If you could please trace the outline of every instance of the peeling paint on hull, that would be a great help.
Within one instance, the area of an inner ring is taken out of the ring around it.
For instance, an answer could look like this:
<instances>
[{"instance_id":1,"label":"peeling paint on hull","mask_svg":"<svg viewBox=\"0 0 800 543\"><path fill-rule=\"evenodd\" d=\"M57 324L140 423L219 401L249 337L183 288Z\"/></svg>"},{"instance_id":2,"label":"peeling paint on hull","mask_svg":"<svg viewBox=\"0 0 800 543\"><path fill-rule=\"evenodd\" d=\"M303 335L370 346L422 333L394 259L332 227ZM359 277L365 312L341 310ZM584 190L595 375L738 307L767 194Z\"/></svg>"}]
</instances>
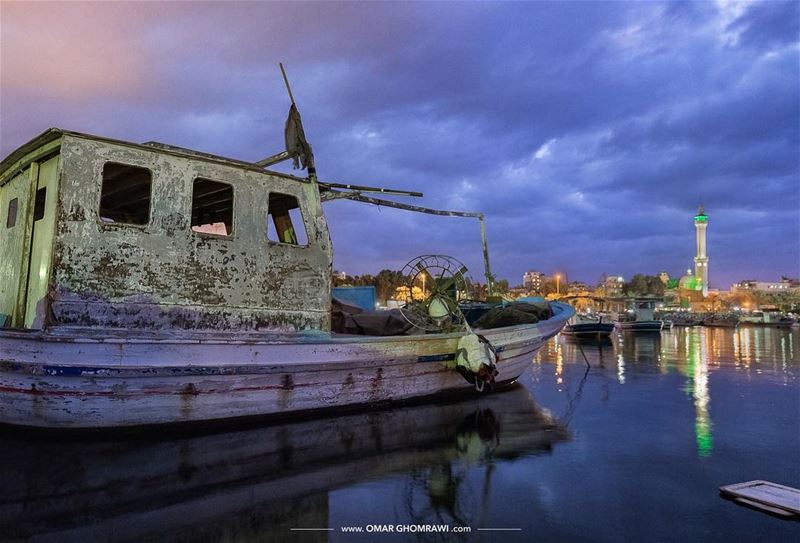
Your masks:
<instances>
[{"instance_id":1,"label":"peeling paint on hull","mask_svg":"<svg viewBox=\"0 0 800 543\"><path fill-rule=\"evenodd\" d=\"M456 350L459 334L393 337L389 338L343 337L313 338L302 341L200 341L116 341L4 331L0 331L0 423L49 428L106 428L208 421L293 413L411 399L468 390L472 387L456 372L447 368L447 360ZM525 370L546 340L559 332L572 312L564 307L551 319L535 324L484 331L487 338L500 352L498 383L513 383Z\"/></svg>"}]
</instances>

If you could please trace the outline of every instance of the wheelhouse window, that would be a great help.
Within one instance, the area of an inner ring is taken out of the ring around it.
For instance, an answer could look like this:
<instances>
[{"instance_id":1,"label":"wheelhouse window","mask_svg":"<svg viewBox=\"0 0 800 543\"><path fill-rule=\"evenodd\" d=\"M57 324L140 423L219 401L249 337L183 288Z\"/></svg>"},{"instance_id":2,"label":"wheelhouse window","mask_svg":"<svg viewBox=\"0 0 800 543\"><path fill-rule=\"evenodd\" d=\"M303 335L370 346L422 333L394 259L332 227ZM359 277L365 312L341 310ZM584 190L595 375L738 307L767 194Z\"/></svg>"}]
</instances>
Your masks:
<instances>
[{"instance_id":1,"label":"wheelhouse window","mask_svg":"<svg viewBox=\"0 0 800 543\"><path fill-rule=\"evenodd\" d=\"M228 236L233 233L233 212L234 200L233 187L229 184L196 177L193 184L191 226L193 231L200 233Z\"/></svg>"},{"instance_id":2,"label":"wheelhouse window","mask_svg":"<svg viewBox=\"0 0 800 543\"><path fill-rule=\"evenodd\" d=\"M269 241L299 246L309 245L303 218L297 198L291 195L279 193L270 193L268 202L267 233Z\"/></svg>"},{"instance_id":3,"label":"wheelhouse window","mask_svg":"<svg viewBox=\"0 0 800 543\"><path fill-rule=\"evenodd\" d=\"M110 162L104 164L100 206L100 217L103 222L109 222L140 225L144 225L149 222L152 185L151 181L152 175L149 169L123 164Z\"/></svg>"},{"instance_id":4,"label":"wheelhouse window","mask_svg":"<svg viewBox=\"0 0 800 543\"><path fill-rule=\"evenodd\" d=\"M33 220L36 221L41 220L44 216L45 212L46 194L46 187L41 187L43 188L38 189L35 196L34 209L34 213Z\"/></svg>"},{"instance_id":5,"label":"wheelhouse window","mask_svg":"<svg viewBox=\"0 0 800 543\"><path fill-rule=\"evenodd\" d=\"M9 201L8 207L8 211L6 223L6 228L11 228L15 226L17 217L18 202L18 198L14 198Z\"/></svg>"}]
</instances>

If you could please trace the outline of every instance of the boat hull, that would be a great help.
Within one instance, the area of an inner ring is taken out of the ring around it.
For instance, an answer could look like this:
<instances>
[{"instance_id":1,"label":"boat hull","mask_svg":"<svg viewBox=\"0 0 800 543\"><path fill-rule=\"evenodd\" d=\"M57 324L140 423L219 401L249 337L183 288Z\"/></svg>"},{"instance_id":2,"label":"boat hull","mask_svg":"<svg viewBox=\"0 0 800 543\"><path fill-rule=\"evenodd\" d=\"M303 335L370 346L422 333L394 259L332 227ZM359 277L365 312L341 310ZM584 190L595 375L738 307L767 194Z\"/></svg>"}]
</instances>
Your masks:
<instances>
[{"instance_id":1,"label":"boat hull","mask_svg":"<svg viewBox=\"0 0 800 543\"><path fill-rule=\"evenodd\" d=\"M797 321L790 321L764 322L757 322L741 320L738 324L741 326L749 327L750 326L764 327L781 328L790 328L794 326Z\"/></svg>"},{"instance_id":2,"label":"boat hull","mask_svg":"<svg viewBox=\"0 0 800 543\"><path fill-rule=\"evenodd\" d=\"M562 331L562 335L579 338L604 338L609 337L614 328L614 323L581 323L579 324L567 324Z\"/></svg>"},{"instance_id":3,"label":"boat hull","mask_svg":"<svg viewBox=\"0 0 800 543\"><path fill-rule=\"evenodd\" d=\"M0 423L47 428L124 428L180 423L207 423L254 417L297 415L321 410L354 407L385 402L412 400L475 389L458 373L451 369L460 334L384 337L304 336L300 338L167 338L95 337L2 331L0 337ZM482 331L499 354L497 384L513 383L530 364L534 355L548 339L559 332L573 312L566 304L554 304L555 317L539 323Z\"/></svg>"},{"instance_id":4,"label":"boat hull","mask_svg":"<svg viewBox=\"0 0 800 543\"><path fill-rule=\"evenodd\" d=\"M626 332L660 332L663 327L663 321L630 321L628 322L617 322L616 325L619 330Z\"/></svg>"}]
</instances>

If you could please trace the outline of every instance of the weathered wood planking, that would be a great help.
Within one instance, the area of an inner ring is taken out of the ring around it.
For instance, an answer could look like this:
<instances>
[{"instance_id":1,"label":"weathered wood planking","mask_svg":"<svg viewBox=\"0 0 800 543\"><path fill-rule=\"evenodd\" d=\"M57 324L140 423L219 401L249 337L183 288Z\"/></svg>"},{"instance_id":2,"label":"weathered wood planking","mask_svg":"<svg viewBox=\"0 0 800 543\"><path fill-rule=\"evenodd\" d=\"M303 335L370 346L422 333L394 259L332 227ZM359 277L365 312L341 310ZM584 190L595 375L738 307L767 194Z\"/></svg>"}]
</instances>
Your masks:
<instances>
[{"instance_id":1,"label":"weathered wood planking","mask_svg":"<svg viewBox=\"0 0 800 543\"><path fill-rule=\"evenodd\" d=\"M730 497L745 504L764 509L770 512L787 516L793 516L800 515L800 489L790 487L762 480L755 480L746 482L724 486L719 489L724 496Z\"/></svg>"}]
</instances>

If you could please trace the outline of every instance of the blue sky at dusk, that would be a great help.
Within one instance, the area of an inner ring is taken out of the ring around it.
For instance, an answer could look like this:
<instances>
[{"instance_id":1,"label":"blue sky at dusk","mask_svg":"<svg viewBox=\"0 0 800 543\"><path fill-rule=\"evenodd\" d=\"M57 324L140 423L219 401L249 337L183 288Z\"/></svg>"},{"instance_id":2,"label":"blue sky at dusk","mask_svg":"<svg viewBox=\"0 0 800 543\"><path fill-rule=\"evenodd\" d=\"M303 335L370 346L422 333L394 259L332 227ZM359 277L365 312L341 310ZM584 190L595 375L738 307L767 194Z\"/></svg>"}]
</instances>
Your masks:
<instances>
[{"instance_id":1,"label":"blue sky at dusk","mask_svg":"<svg viewBox=\"0 0 800 543\"><path fill-rule=\"evenodd\" d=\"M48 127L55 126L132 141L155 140L251 161L281 151L288 100L276 63L285 63L322 180L422 190L425 198L400 200L439 208L485 211L494 270L515 285L526 270L566 271L570 278L595 283L601 274L684 273L694 257L693 215L701 202L707 210L711 287L727 289L737 279L800 276L800 18L798 2L361 3L4 3L0 6L0 153L4 156ZM446 253L464 260L478 279L482 270L478 222L462 219L432 217L338 200L325 204L335 246L335 267L354 274L399 267L419 253Z\"/></svg>"}]
</instances>

